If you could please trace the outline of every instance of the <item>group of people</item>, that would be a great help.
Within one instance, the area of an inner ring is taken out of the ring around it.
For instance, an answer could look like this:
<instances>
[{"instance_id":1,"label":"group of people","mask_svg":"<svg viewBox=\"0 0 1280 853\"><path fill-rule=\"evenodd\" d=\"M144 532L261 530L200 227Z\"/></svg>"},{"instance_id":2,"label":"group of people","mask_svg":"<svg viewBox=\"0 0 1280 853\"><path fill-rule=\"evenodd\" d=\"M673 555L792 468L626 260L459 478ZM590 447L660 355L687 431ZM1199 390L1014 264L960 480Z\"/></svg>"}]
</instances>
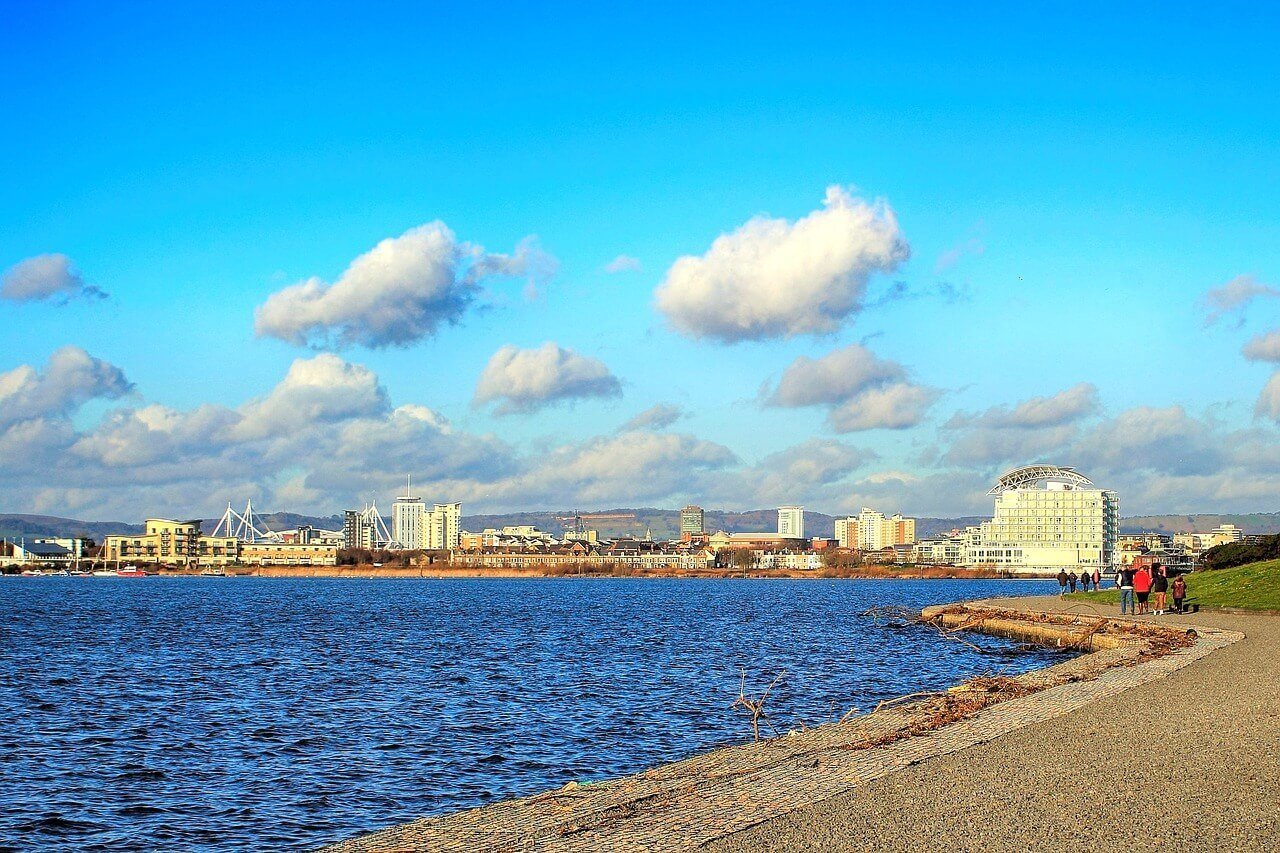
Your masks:
<instances>
[{"instance_id":1,"label":"group of people","mask_svg":"<svg viewBox=\"0 0 1280 853\"><path fill-rule=\"evenodd\" d=\"M1165 567L1157 563L1149 568L1142 566L1135 570L1131 567L1123 567L1118 571L1116 580L1121 596L1121 615L1163 615L1167 613L1167 596L1172 591L1174 613L1183 613L1186 594L1186 582L1180 574L1170 583Z\"/></svg>"},{"instance_id":2,"label":"group of people","mask_svg":"<svg viewBox=\"0 0 1280 853\"><path fill-rule=\"evenodd\" d=\"M1065 595L1069 591L1073 593L1077 590L1078 583L1082 591L1088 592L1091 588L1096 591L1100 588L1102 578L1099 570L1095 569L1092 575L1083 570L1077 577L1074 573L1069 573L1062 569L1057 576L1060 587L1060 597Z\"/></svg>"},{"instance_id":3,"label":"group of people","mask_svg":"<svg viewBox=\"0 0 1280 853\"><path fill-rule=\"evenodd\" d=\"M1145 565L1138 568L1122 567L1116 572L1116 584L1120 591L1121 615L1163 615L1169 612L1166 608L1168 596L1172 591L1174 613L1183 613L1186 594L1186 582L1180 575L1170 581L1165 567L1158 563L1149 568ZM1077 576L1062 569L1057 577L1060 588L1060 597L1077 590L1077 584L1083 591L1100 590L1102 578L1099 570L1095 569L1092 575L1083 571Z\"/></svg>"}]
</instances>

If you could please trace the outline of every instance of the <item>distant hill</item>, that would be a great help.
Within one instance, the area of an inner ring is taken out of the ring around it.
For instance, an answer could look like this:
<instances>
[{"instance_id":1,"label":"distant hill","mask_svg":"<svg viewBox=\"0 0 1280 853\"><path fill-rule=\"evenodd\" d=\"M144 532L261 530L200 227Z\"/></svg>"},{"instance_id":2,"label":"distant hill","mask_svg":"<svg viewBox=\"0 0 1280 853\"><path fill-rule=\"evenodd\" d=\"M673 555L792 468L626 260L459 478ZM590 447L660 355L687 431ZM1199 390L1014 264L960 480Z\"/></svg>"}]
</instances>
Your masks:
<instances>
[{"instance_id":1,"label":"distant hill","mask_svg":"<svg viewBox=\"0 0 1280 853\"><path fill-rule=\"evenodd\" d=\"M1271 534L1280 533L1280 513L1253 513L1247 514L1152 515L1122 518L1122 533L1152 532L1175 533L1198 531L1206 531L1225 523L1234 524L1249 534Z\"/></svg>"},{"instance_id":2,"label":"distant hill","mask_svg":"<svg viewBox=\"0 0 1280 853\"><path fill-rule=\"evenodd\" d=\"M100 542L106 535L114 533L141 533L143 529L142 525L119 522L103 522L83 521L52 516L21 514L0 514L0 538L17 539L24 537L68 538L89 538Z\"/></svg>"}]
</instances>

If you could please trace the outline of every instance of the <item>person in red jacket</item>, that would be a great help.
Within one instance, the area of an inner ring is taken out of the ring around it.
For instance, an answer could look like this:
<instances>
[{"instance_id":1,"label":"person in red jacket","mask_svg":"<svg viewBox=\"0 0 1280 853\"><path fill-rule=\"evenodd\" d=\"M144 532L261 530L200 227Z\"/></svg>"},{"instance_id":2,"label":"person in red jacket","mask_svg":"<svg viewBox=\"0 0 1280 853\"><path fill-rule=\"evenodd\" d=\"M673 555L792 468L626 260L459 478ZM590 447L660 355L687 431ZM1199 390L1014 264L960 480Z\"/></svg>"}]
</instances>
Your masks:
<instances>
[{"instance_id":1,"label":"person in red jacket","mask_svg":"<svg viewBox=\"0 0 1280 853\"><path fill-rule=\"evenodd\" d=\"M1134 590L1137 601L1137 615L1145 615L1148 611L1148 600L1152 584L1152 575L1149 568L1144 566L1134 573Z\"/></svg>"}]
</instances>

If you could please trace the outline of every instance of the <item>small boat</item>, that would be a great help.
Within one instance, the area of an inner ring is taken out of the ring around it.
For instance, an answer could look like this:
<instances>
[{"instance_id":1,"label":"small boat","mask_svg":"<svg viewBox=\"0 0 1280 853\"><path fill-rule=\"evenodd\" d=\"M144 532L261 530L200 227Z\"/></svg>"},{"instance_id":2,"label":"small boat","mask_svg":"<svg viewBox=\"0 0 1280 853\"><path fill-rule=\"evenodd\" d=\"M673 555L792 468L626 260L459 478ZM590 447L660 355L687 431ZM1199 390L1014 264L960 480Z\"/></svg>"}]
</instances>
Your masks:
<instances>
[{"instance_id":1,"label":"small boat","mask_svg":"<svg viewBox=\"0 0 1280 853\"><path fill-rule=\"evenodd\" d=\"M96 577L114 577L117 575L116 571L107 569L97 570L92 572L92 575Z\"/></svg>"},{"instance_id":2,"label":"small boat","mask_svg":"<svg viewBox=\"0 0 1280 853\"><path fill-rule=\"evenodd\" d=\"M30 569L26 569L21 572L21 576L34 577L43 577L47 576L46 573L36 570Z\"/></svg>"},{"instance_id":3,"label":"small boat","mask_svg":"<svg viewBox=\"0 0 1280 853\"><path fill-rule=\"evenodd\" d=\"M199 572L200 576L222 577L226 577L226 572L220 569L208 568Z\"/></svg>"},{"instance_id":4,"label":"small boat","mask_svg":"<svg viewBox=\"0 0 1280 853\"><path fill-rule=\"evenodd\" d=\"M70 576L77 577L86 577L91 576L92 573L86 570L74 570L69 573Z\"/></svg>"},{"instance_id":5,"label":"small boat","mask_svg":"<svg viewBox=\"0 0 1280 853\"><path fill-rule=\"evenodd\" d=\"M145 577L149 574L146 571L141 569L136 566L127 566L115 572L116 576L133 578L140 577Z\"/></svg>"}]
</instances>

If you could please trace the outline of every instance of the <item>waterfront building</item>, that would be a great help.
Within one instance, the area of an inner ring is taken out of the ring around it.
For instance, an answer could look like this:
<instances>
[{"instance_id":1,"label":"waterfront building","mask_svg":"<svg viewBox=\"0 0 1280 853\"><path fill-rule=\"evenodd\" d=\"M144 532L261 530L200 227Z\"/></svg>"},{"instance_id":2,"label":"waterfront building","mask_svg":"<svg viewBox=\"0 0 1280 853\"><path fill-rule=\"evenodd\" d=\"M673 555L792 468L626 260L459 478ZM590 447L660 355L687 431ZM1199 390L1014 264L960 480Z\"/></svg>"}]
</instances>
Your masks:
<instances>
[{"instance_id":1,"label":"waterfront building","mask_svg":"<svg viewBox=\"0 0 1280 853\"><path fill-rule=\"evenodd\" d=\"M680 538L685 541L689 540L704 533L704 524L705 518L703 509L695 505L689 505L680 510Z\"/></svg>"},{"instance_id":2,"label":"waterfront building","mask_svg":"<svg viewBox=\"0 0 1280 853\"><path fill-rule=\"evenodd\" d=\"M783 506L778 509L778 535L785 538L804 539L804 506Z\"/></svg>"},{"instance_id":3,"label":"waterfront building","mask_svg":"<svg viewBox=\"0 0 1280 853\"><path fill-rule=\"evenodd\" d=\"M427 518L428 514L422 499L412 495L411 484L407 482L405 495L396 498L392 506L392 538L402 549L413 550L424 548L427 537L428 522Z\"/></svg>"},{"instance_id":4,"label":"waterfront building","mask_svg":"<svg viewBox=\"0 0 1280 853\"><path fill-rule=\"evenodd\" d=\"M1223 524L1207 532L1192 532L1175 534L1173 538L1174 545L1182 547L1194 554L1198 554L1209 548L1240 541L1244 538L1244 531L1240 528L1233 524Z\"/></svg>"},{"instance_id":5,"label":"waterfront building","mask_svg":"<svg viewBox=\"0 0 1280 853\"><path fill-rule=\"evenodd\" d=\"M461 502L453 503L437 503L427 515L426 528L427 533L423 547L430 549L455 550L459 548L461 543Z\"/></svg>"},{"instance_id":6,"label":"waterfront building","mask_svg":"<svg viewBox=\"0 0 1280 853\"><path fill-rule=\"evenodd\" d=\"M963 541L957 537L943 537L918 541L914 547L914 563L928 565L948 565L952 566L964 564L965 558L965 547Z\"/></svg>"},{"instance_id":7,"label":"waterfront building","mask_svg":"<svg viewBox=\"0 0 1280 853\"><path fill-rule=\"evenodd\" d=\"M240 547L239 562L248 565L320 566L336 566L338 547L333 545L288 543L284 542L258 542L256 543L243 543Z\"/></svg>"},{"instance_id":8,"label":"waterfront building","mask_svg":"<svg viewBox=\"0 0 1280 853\"><path fill-rule=\"evenodd\" d=\"M367 512L358 510L345 510L344 515L343 538L343 547L347 549L374 549L377 538L376 526L372 520L367 517Z\"/></svg>"},{"instance_id":9,"label":"waterfront building","mask_svg":"<svg viewBox=\"0 0 1280 853\"><path fill-rule=\"evenodd\" d=\"M993 519L967 532L966 565L991 567L1024 574L1055 574L1061 569L1078 572L1083 569L1111 570L1116 566L1119 534L1119 499L1114 491L1098 488L1087 478L1071 468L1048 465L1033 465L1016 469L1002 476L989 493L996 497Z\"/></svg>"},{"instance_id":10,"label":"waterfront building","mask_svg":"<svg viewBox=\"0 0 1280 853\"><path fill-rule=\"evenodd\" d=\"M899 513L887 519L882 513L864 506L858 515L835 520L836 537L842 547L853 548L864 551L876 551L896 545L910 545L916 542L916 519L903 516Z\"/></svg>"},{"instance_id":11,"label":"waterfront building","mask_svg":"<svg viewBox=\"0 0 1280 853\"><path fill-rule=\"evenodd\" d=\"M217 566L230 564L237 561L240 541L235 536L205 536L200 532L200 521L178 521L160 518L147 518L144 523L144 532L140 534L107 535L100 556L106 561L179 566Z\"/></svg>"},{"instance_id":12,"label":"waterfront building","mask_svg":"<svg viewBox=\"0 0 1280 853\"><path fill-rule=\"evenodd\" d=\"M25 537L17 541L0 540L0 566L10 566L33 565L62 569L70 567L83 553L84 539L26 539Z\"/></svg>"}]
</instances>

